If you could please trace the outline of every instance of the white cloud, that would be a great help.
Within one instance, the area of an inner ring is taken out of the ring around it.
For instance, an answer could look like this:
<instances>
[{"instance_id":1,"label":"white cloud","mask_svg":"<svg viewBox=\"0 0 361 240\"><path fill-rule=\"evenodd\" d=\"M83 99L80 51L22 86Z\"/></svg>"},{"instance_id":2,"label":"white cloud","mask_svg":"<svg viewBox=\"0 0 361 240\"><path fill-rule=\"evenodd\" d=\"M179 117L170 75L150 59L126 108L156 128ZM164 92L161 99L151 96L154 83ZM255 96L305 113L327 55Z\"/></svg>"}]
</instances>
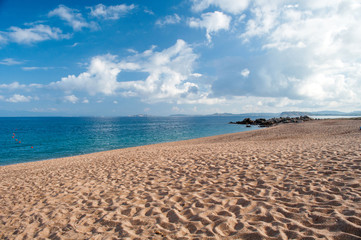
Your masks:
<instances>
[{"instance_id":1,"label":"white cloud","mask_svg":"<svg viewBox=\"0 0 361 240\"><path fill-rule=\"evenodd\" d=\"M199 73L193 73L192 76L198 78L202 77L203 75Z\"/></svg>"},{"instance_id":2,"label":"white cloud","mask_svg":"<svg viewBox=\"0 0 361 240\"><path fill-rule=\"evenodd\" d=\"M8 66L21 64L24 62L16 61L15 59L11 58L6 58L0 61L0 65L6 65Z\"/></svg>"},{"instance_id":3,"label":"white cloud","mask_svg":"<svg viewBox=\"0 0 361 240\"><path fill-rule=\"evenodd\" d=\"M135 8L134 4L129 5L123 4L111 6L106 6L102 4L99 4L94 7L89 7L91 10L90 15L94 17L106 19L116 20L125 15Z\"/></svg>"},{"instance_id":4,"label":"white cloud","mask_svg":"<svg viewBox=\"0 0 361 240\"><path fill-rule=\"evenodd\" d=\"M221 30L228 30L232 18L229 16L221 12L217 11L213 12L211 12L202 14L200 19L196 18L190 18L188 22L189 26L195 28L205 28L206 30L206 36L209 42L211 41L211 34L213 34Z\"/></svg>"},{"instance_id":5,"label":"white cloud","mask_svg":"<svg viewBox=\"0 0 361 240\"><path fill-rule=\"evenodd\" d=\"M156 21L156 25L162 26L172 24L176 24L180 22L181 20L181 19L178 14L174 14L172 15L168 15L161 19L159 19Z\"/></svg>"},{"instance_id":6,"label":"white cloud","mask_svg":"<svg viewBox=\"0 0 361 240\"><path fill-rule=\"evenodd\" d=\"M84 98L82 102L82 103L87 104L89 103L89 100L86 98Z\"/></svg>"},{"instance_id":7,"label":"white cloud","mask_svg":"<svg viewBox=\"0 0 361 240\"><path fill-rule=\"evenodd\" d=\"M308 109L304 106L302 107L303 100L292 100L286 97L266 97L244 96L234 97L227 100L227 106L233 106L238 104L236 103L243 103L239 107L236 112L244 112L242 113L249 112L273 112L275 113L283 111L288 111L291 109L295 111L305 111L313 110L310 108Z\"/></svg>"},{"instance_id":8,"label":"white cloud","mask_svg":"<svg viewBox=\"0 0 361 240\"><path fill-rule=\"evenodd\" d=\"M45 70L54 69L54 67L22 67L22 70L26 71L39 70Z\"/></svg>"},{"instance_id":9,"label":"white cloud","mask_svg":"<svg viewBox=\"0 0 361 240\"><path fill-rule=\"evenodd\" d=\"M49 12L48 15L49 17L56 16L60 17L60 18L68 23L73 29L73 30L78 31L82 30L83 28L87 28L96 29L97 25L93 22L88 23L83 17L81 13L80 14L78 10L69 8L67 6L63 5L59 5L57 8Z\"/></svg>"},{"instance_id":10,"label":"white cloud","mask_svg":"<svg viewBox=\"0 0 361 240\"><path fill-rule=\"evenodd\" d=\"M135 50L130 48L131 49L127 49L128 52L131 53L136 54L139 52Z\"/></svg>"},{"instance_id":11,"label":"white cloud","mask_svg":"<svg viewBox=\"0 0 361 240\"><path fill-rule=\"evenodd\" d=\"M349 0L341 1L332 0L328 1L319 1L307 0L299 2L277 0L273 1L263 0L251 1L247 10L234 18L248 14L241 22L235 22L232 31L238 33L245 46L257 52L258 56L252 55L246 58L241 56L237 59L242 61L242 65L247 64L247 69L253 73L245 77L237 64L219 61L218 72L222 72L223 76L219 75L212 88L215 96L244 96L284 98L303 102L304 107L327 108L333 108L343 106L347 109L356 109L361 107L361 50L359 46L361 39L361 26L358 21L361 14L361 2ZM301 108L302 103L298 102L297 108ZM223 68L228 71L219 71Z\"/></svg>"},{"instance_id":12,"label":"white cloud","mask_svg":"<svg viewBox=\"0 0 361 240\"><path fill-rule=\"evenodd\" d=\"M27 85L28 90L31 88L37 88L38 89L46 87L44 86L46 85L36 83L32 83Z\"/></svg>"},{"instance_id":13,"label":"white cloud","mask_svg":"<svg viewBox=\"0 0 361 240\"><path fill-rule=\"evenodd\" d=\"M89 67L87 72L82 73L77 76L73 75L69 75L68 77L63 77L60 81L50 84L51 86L56 87L63 89L67 91L87 91L90 95L94 95L100 93L107 95L114 95L119 87L119 83L117 81L117 76L121 70L120 66L116 61L116 56L107 54L109 55L97 56L92 59Z\"/></svg>"},{"instance_id":14,"label":"white cloud","mask_svg":"<svg viewBox=\"0 0 361 240\"><path fill-rule=\"evenodd\" d=\"M13 96L7 99L6 98L6 102L16 103L23 102L28 102L32 100L33 98L30 96L26 96L18 94L14 94Z\"/></svg>"},{"instance_id":15,"label":"white cloud","mask_svg":"<svg viewBox=\"0 0 361 240\"><path fill-rule=\"evenodd\" d=\"M114 100L116 101L113 101L114 104L118 104L118 101Z\"/></svg>"},{"instance_id":16,"label":"white cloud","mask_svg":"<svg viewBox=\"0 0 361 240\"><path fill-rule=\"evenodd\" d=\"M24 29L17 27L13 26L9 28L9 31L5 33L10 41L15 42L21 44L31 44L37 42L53 39L57 40L70 38L71 34L63 34L61 30L59 28L53 27L46 25L38 24L40 25L35 25L29 28L24 28Z\"/></svg>"},{"instance_id":17,"label":"white cloud","mask_svg":"<svg viewBox=\"0 0 361 240\"><path fill-rule=\"evenodd\" d=\"M0 84L0 89L15 90L22 89L26 89L28 91L34 88L42 88L45 86L41 84L34 84L36 83L28 84L21 84L18 82L12 82L14 83L6 84Z\"/></svg>"},{"instance_id":18,"label":"white cloud","mask_svg":"<svg viewBox=\"0 0 361 240\"><path fill-rule=\"evenodd\" d=\"M132 55L122 60L118 60L116 56L110 55L97 56L92 59L87 71L80 74L78 76L70 75L61 79L61 81L51 83L50 86L63 89L67 92L78 91L85 91L92 95L98 94L111 95L121 94L126 97L140 97L143 101L150 102L182 102L187 103L199 101L205 103L212 103L208 100L210 86L197 84L193 80L199 78L201 75L194 76L193 67L198 56L188 44L182 40L178 40L176 44L158 53L153 45L150 49L143 52ZM146 73L149 75L145 79L139 80L129 81L129 79L122 79L121 71Z\"/></svg>"},{"instance_id":19,"label":"white cloud","mask_svg":"<svg viewBox=\"0 0 361 240\"><path fill-rule=\"evenodd\" d=\"M120 87L125 90L125 94L141 96L143 99L155 102L160 101L173 101L178 98L187 98L197 94L199 90L199 86L189 80L192 74L193 66L195 61L198 57L193 51L187 43L182 40L178 40L176 44L171 47L160 52L154 52L154 48L153 48L135 56L134 58L140 67L140 71L148 73L150 75L143 81L139 81L121 82Z\"/></svg>"},{"instance_id":20,"label":"white cloud","mask_svg":"<svg viewBox=\"0 0 361 240\"><path fill-rule=\"evenodd\" d=\"M5 89L14 90L24 88L26 88L26 85L22 84L20 84L17 82L12 82L14 83L6 84L0 84L0 89Z\"/></svg>"},{"instance_id":21,"label":"white cloud","mask_svg":"<svg viewBox=\"0 0 361 240\"><path fill-rule=\"evenodd\" d=\"M79 99L74 95L67 95L69 96L65 96L64 99L65 102L69 102L74 104L77 103Z\"/></svg>"},{"instance_id":22,"label":"white cloud","mask_svg":"<svg viewBox=\"0 0 361 240\"><path fill-rule=\"evenodd\" d=\"M261 13L255 19L254 24L247 23L248 28L243 37L261 36L264 40L262 48L275 50L273 56L279 59L281 54L290 57L284 59L286 65L290 65L293 60L290 54L297 53L298 64L304 70L296 76L288 76L284 73L288 78L287 84L294 88L294 93L301 97L323 100L339 99L344 101L348 99L360 100L361 85L360 58L361 50L358 46L361 41L361 27L358 20L361 13L361 2L345 1L341 3L337 1L327 1L327 4L315 4L314 1L309 0L301 2L299 6L285 7L279 3L261 5L255 6Z\"/></svg>"},{"instance_id":23,"label":"white cloud","mask_svg":"<svg viewBox=\"0 0 361 240\"><path fill-rule=\"evenodd\" d=\"M252 16L248 20L246 26L246 31L242 34L242 38L246 41L248 41L250 37L258 36L269 33L273 29L275 25L279 24L279 19L280 14L284 9L281 5L285 3L279 0L269 1L262 0L254 1L250 9Z\"/></svg>"},{"instance_id":24,"label":"white cloud","mask_svg":"<svg viewBox=\"0 0 361 240\"><path fill-rule=\"evenodd\" d=\"M193 4L192 8L196 11L202 11L206 9L211 6L219 7L221 10L235 14L241 13L243 11L248 7L250 0L192 0Z\"/></svg>"},{"instance_id":25,"label":"white cloud","mask_svg":"<svg viewBox=\"0 0 361 240\"><path fill-rule=\"evenodd\" d=\"M241 71L241 75L246 78L249 76L250 72L250 70L246 68Z\"/></svg>"},{"instance_id":26,"label":"white cloud","mask_svg":"<svg viewBox=\"0 0 361 240\"><path fill-rule=\"evenodd\" d=\"M148 9L144 9L144 12L150 15L155 15L153 11Z\"/></svg>"}]
</instances>

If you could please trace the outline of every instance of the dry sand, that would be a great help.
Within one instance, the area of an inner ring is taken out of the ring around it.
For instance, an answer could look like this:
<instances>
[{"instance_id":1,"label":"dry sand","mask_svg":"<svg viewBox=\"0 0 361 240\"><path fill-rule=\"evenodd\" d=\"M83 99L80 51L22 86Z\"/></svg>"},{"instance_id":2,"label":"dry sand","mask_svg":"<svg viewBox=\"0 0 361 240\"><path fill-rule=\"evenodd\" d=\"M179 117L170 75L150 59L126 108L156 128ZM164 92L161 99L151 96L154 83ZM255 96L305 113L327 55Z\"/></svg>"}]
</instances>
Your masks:
<instances>
[{"instance_id":1,"label":"dry sand","mask_svg":"<svg viewBox=\"0 0 361 240\"><path fill-rule=\"evenodd\" d=\"M280 125L272 128L172 143L160 144L105 152L68 158L0 167L0 239L90 239L270 239L361 239L361 130L361 120L324 120L298 124Z\"/></svg>"}]
</instances>

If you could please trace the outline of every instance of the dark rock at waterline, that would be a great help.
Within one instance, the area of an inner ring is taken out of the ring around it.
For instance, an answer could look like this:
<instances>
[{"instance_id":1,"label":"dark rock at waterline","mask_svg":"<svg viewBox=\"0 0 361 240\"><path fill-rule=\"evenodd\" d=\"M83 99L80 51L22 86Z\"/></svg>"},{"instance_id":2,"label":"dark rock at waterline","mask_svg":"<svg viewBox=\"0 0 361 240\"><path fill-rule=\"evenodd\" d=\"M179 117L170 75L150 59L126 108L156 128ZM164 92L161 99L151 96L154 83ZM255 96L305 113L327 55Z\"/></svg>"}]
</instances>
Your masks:
<instances>
[{"instance_id":1,"label":"dark rock at waterline","mask_svg":"<svg viewBox=\"0 0 361 240\"><path fill-rule=\"evenodd\" d=\"M249 118L246 118L242 121L237 121L236 124L252 124L255 122Z\"/></svg>"},{"instance_id":2,"label":"dark rock at waterline","mask_svg":"<svg viewBox=\"0 0 361 240\"><path fill-rule=\"evenodd\" d=\"M279 124L294 123L301 123L307 121L313 120L314 119L308 116L301 116L299 117L292 117L294 118L288 117L272 118L267 120L263 118L255 119L257 120L252 120L249 118L245 118L244 120L235 122L229 122L229 124L236 124L253 125L257 125L261 127L267 127L274 126Z\"/></svg>"}]
</instances>

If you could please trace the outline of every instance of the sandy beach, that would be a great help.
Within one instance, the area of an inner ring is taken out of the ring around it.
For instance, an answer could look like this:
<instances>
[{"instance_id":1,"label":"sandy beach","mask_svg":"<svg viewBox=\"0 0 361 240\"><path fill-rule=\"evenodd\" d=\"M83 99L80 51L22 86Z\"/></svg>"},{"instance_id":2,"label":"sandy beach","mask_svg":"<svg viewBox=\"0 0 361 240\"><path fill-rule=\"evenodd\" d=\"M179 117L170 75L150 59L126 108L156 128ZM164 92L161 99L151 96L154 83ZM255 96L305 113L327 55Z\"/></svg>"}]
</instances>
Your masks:
<instances>
[{"instance_id":1,"label":"sandy beach","mask_svg":"<svg viewBox=\"0 0 361 240\"><path fill-rule=\"evenodd\" d=\"M295 124L290 124L252 131L185 141L116 150L73 157L21 164L0 167L0 239L255 239L361 239L361 120L321 120Z\"/></svg>"}]
</instances>

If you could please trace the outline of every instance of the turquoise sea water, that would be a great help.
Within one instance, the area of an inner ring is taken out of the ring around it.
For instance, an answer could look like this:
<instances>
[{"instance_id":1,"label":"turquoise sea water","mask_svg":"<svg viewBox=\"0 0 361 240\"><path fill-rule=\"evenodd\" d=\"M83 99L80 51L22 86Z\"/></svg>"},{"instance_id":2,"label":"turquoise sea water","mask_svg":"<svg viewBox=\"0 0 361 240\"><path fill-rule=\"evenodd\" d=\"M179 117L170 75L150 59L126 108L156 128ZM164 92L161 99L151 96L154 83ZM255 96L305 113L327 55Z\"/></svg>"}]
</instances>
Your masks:
<instances>
[{"instance_id":1,"label":"turquoise sea water","mask_svg":"<svg viewBox=\"0 0 361 240\"><path fill-rule=\"evenodd\" d=\"M210 117L119 117L115 118L83 117L30 117L0 118L0 165L4 165L63 157L136 146L189 139L243 131L254 129L258 127L247 128L243 125L238 125L228 124L228 122L242 120L238 117L219 117L214 116Z\"/></svg>"}]
</instances>

